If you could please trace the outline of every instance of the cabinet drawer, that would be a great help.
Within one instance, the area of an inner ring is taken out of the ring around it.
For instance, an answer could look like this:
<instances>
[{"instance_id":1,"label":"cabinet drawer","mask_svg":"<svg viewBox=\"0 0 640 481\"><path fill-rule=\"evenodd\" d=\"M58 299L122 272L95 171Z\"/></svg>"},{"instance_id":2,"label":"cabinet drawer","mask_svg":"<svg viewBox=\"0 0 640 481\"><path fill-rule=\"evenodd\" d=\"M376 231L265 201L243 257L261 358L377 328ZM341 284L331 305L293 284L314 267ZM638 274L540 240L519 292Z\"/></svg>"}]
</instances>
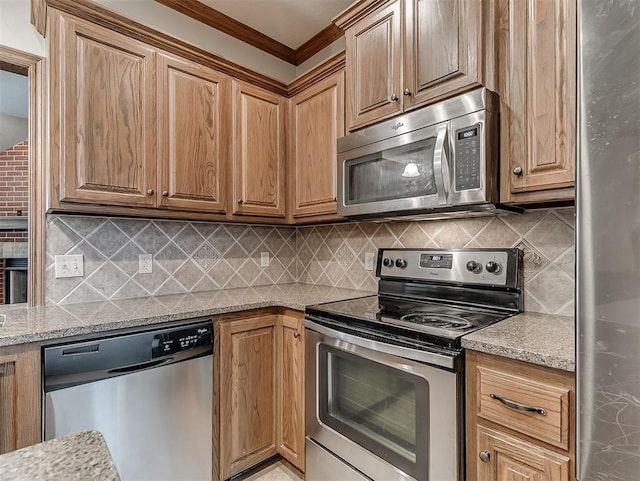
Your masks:
<instances>
[{"instance_id":1,"label":"cabinet drawer","mask_svg":"<svg viewBox=\"0 0 640 481\"><path fill-rule=\"evenodd\" d=\"M543 381L506 373L498 369L488 368L477 366L478 394L478 416L563 449L569 450L569 435L570 411L569 407L570 393L568 388Z\"/></svg>"}]
</instances>

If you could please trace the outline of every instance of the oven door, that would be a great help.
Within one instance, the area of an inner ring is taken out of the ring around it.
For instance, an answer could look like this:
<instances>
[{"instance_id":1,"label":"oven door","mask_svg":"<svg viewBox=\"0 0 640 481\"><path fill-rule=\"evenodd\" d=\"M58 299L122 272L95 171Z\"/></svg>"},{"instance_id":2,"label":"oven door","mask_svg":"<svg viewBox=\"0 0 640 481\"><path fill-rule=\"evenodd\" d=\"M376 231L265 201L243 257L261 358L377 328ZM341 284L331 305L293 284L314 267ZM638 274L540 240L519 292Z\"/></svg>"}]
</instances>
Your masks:
<instances>
[{"instance_id":1,"label":"oven door","mask_svg":"<svg viewBox=\"0 0 640 481\"><path fill-rule=\"evenodd\" d=\"M305 319L306 353L307 358L306 409L306 436L374 480L387 480L450 481L462 479L462 437L460 431L463 425L462 375L441 368L389 354L374 348L377 342L338 331ZM314 473L307 472L308 479L314 480Z\"/></svg>"}]
</instances>

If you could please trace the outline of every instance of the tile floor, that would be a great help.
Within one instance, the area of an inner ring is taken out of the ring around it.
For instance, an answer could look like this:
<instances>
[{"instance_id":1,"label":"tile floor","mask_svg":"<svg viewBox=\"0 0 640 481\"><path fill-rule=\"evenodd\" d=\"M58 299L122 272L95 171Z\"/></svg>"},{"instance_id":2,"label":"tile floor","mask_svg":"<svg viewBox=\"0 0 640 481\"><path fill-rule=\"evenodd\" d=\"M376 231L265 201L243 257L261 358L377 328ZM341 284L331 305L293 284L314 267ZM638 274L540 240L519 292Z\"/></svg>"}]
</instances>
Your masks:
<instances>
[{"instance_id":1,"label":"tile floor","mask_svg":"<svg viewBox=\"0 0 640 481\"><path fill-rule=\"evenodd\" d=\"M252 471L238 478L235 478L234 481L303 481L304 475L289 463L283 459L276 459L273 463L260 467L257 471Z\"/></svg>"}]
</instances>

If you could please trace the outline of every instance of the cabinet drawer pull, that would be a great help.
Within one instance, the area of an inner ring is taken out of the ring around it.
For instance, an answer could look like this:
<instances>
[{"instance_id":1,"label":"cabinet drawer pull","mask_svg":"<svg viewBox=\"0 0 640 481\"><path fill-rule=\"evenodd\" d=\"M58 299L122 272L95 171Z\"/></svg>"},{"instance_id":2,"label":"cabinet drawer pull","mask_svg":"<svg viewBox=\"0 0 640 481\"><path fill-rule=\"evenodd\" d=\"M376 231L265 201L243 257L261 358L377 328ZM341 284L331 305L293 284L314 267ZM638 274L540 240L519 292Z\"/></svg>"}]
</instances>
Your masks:
<instances>
[{"instance_id":1,"label":"cabinet drawer pull","mask_svg":"<svg viewBox=\"0 0 640 481\"><path fill-rule=\"evenodd\" d=\"M297 331L296 330L293 334L293 337L296 338L296 339L300 337L300 333Z\"/></svg>"},{"instance_id":2,"label":"cabinet drawer pull","mask_svg":"<svg viewBox=\"0 0 640 481\"><path fill-rule=\"evenodd\" d=\"M479 454L479 456L480 460L484 463L489 463L490 461L490 452L486 451L481 451Z\"/></svg>"},{"instance_id":3,"label":"cabinet drawer pull","mask_svg":"<svg viewBox=\"0 0 640 481\"><path fill-rule=\"evenodd\" d=\"M530 412L534 412L543 416L546 416L546 410L542 408L535 407L529 406L512 401L504 398L496 394L492 393L491 392L490 397L497 400L506 406L513 409L521 411Z\"/></svg>"},{"instance_id":4,"label":"cabinet drawer pull","mask_svg":"<svg viewBox=\"0 0 640 481\"><path fill-rule=\"evenodd\" d=\"M521 176L523 174L523 170L522 167L518 166L513 169L513 174L517 176Z\"/></svg>"},{"instance_id":5,"label":"cabinet drawer pull","mask_svg":"<svg viewBox=\"0 0 640 481\"><path fill-rule=\"evenodd\" d=\"M162 194L163 197L167 197L169 196L169 192L167 191L163 191Z\"/></svg>"},{"instance_id":6,"label":"cabinet drawer pull","mask_svg":"<svg viewBox=\"0 0 640 481\"><path fill-rule=\"evenodd\" d=\"M392 101L397 102L399 99L397 95L396 94L392 94L390 98L391 100Z\"/></svg>"},{"instance_id":7,"label":"cabinet drawer pull","mask_svg":"<svg viewBox=\"0 0 640 481\"><path fill-rule=\"evenodd\" d=\"M412 91L408 88L405 88L403 92L403 95L406 96L410 96L412 95Z\"/></svg>"},{"instance_id":8,"label":"cabinet drawer pull","mask_svg":"<svg viewBox=\"0 0 640 481\"><path fill-rule=\"evenodd\" d=\"M154 195L154 193L155 193L153 189L148 189L147 191L147 195L150 196Z\"/></svg>"},{"instance_id":9,"label":"cabinet drawer pull","mask_svg":"<svg viewBox=\"0 0 640 481\"><path fill-rule=\"evenodd\" d=\"M237 204L242 205L244 202L245 201L241 198L240 197L237 201Z\"/></svg>"}]
</instances>

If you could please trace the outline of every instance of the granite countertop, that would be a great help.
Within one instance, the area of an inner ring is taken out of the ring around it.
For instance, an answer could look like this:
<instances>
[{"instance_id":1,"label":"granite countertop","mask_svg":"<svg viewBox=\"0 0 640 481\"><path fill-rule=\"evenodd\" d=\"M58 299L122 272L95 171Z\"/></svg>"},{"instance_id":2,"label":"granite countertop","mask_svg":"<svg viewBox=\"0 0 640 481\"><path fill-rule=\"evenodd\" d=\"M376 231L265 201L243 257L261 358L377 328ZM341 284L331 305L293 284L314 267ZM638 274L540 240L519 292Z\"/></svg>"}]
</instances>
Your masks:
<instances>
[{"instance_id":1,"label":"granite countertop","mask_svg":"<svg viewBox=\"0 0 640 481\"><path fill-rule=\"evenodd\" d=\"M259 287L241 288L195 293L99 302L40 307L5 307L0 309L0 347L4 346L44 341L125 328L136 327L239 311L278 306L303 311L306 305L366 296L374 293L367 291L294 283Z\"/></svg>"},{"instance_id":2,"label":"granite countertop","mask_svg":"<svg viewBox=\"0 0 640 481\"><path fill-rule=\"evenodd\" d=\"M574 319L570 317L538 313L529 313L525 312L512 317L470 334L462 338L462 347L469 349L492 354L571 372L575 372L575 326Z\"/></svg>"},{"instance_id":3,"label":"granite countertop","mask_svg":"<svg viewBox=\"0 0 640 481\"><path fill-rule=\"evenodd\" d=\"M88 431L58 438L0 455L0 478L4 481L70 481L74 480L85 481L121 481L103 436L98 431Z\"/></svg>"}]
</instances>

